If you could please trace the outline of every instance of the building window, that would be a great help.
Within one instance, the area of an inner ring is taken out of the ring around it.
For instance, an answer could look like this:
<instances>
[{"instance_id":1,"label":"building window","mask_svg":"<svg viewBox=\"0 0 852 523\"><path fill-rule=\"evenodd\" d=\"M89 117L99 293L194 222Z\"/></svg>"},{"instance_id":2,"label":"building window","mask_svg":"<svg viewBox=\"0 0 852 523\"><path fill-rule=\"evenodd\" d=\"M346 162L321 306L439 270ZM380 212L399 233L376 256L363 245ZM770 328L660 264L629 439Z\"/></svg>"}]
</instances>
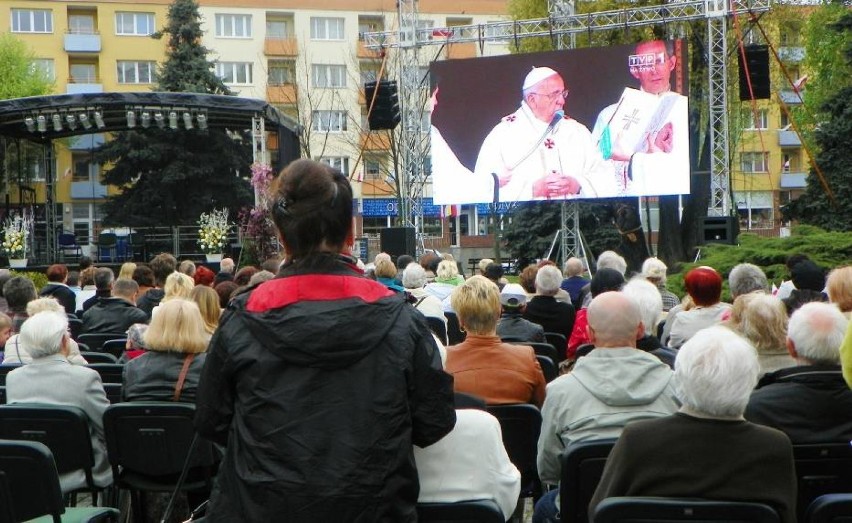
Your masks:
<instances>
[{"instance_id":1,"label":"building window","mask_svg":"<svg viewBox=\"0 0 852 523\"><path fill-rule=\"evenodd\" d=\"M758 109L756 114L750 109L743 110L743 128L747 130L768 129L768 109Z\"/></svg>"},{"instance_id":2,"label":"building window","mask_svg":"<svg viewBox=\"0 0 852 523\"><path fill-rule=\"evenodd\" d=\"M268 85L282 85L294 83L293 79L294 75L293 61L277 60L269 60L268 65Z\"/></svg>"},{"instance_id":3,"label":"building window","mask_svg":"<svg viewBox=\"0 0 852 523\"><path fill-rule=\"evenodd\" d=\"M346 67L343 65L322 65L314 64L312 67L312 87L317 88L341 88L346 87Z\"/></svg>"},{"instance_id":4,"label":"building window","mask_svg":"<svg viewBox=\"0 0 852 523\"><path fill-rule=\"evenodd\" d=\"M53 59L34 59L31 63L31 72L43 74L46 79L50 81L55 81L55 65Z\"/></svg>"},{"instance_id":5,"label":"building window","mask_svg":"<svg viewBox=\"0 0 852 523\"><path fill-rule=\"evenodd\" d=\"M741 155L741 171L745 173L761 173L768 172L768 153L764 152L743 152Z\"/></svg>"},{"instance_id":6,"label":"building window","mask_svg":"<svg viewBox=\"0 0 852 523\"><path fill-rule=\"evenodd\" d=\"M316 40L344 40L344 18L318 17L311 17L311 39Z\"/></svg>"},{"instance_id":7,"label":"building window","mask_svg":"<svg viewBox=\"0 0 852 523\"><path fill-rule=\"evenodd\" d=\"M312 112L312 127L313 131L322 132L341 132L347 130L347 115L346 111L318 110Z\"/></svg>"},{"instance_id":8,"label":"building window","mask_svg":"<svg viewBox=\"0 0 852 523\"><path fill-rule=\"evenodd\" d=\"M156 62L150 61L117 61L117 82L123 84L149 84L156 82Z\"/></svg>"},{"instance_id":9,"label":"building window","mask_svg":"<svg viewBox=\"0 0 852 523\"><path fill-rule=\"evenodd\" d=\"M251 25L251 15L229 14L215 14L215 36L226 38L249 38L252 36Z\"/></svg>"},{"instance_id":10,"label":"building window","mask_svg":"<svg viewBox=\"0 0 852 523\"><path fill-rule=\"evenodd\" d=\"M246 85L252 83L252 64L247 62L220 62L216 64L216 74L222 79L225 84Z\"/></svg>"},{"instance_id":11,"label":"building window","mask_svg":"<svg viewBox=\"0 0 852 523\"><path fill-rule=\"evenodd\" d=\"M348 175L349 171L348 169L349 157L322 157L318 160L340 171L344 174Z\"/></svg>"},{"instance_id":12,"label":"building window","mask_svg":"<svg viewBox=\"0 0 852 523\"><path fill-rule=\"evenodd\" d=\"M53 33L53 28L52 11L39 9L11 9L11 24L12 32L25 33Z\"/></svg>"},{"instance_id":13,"label":"building window","mask_svg":"<svg viewBox=\"0 0 852 523\"><path fill-rule=\"evenodd\" d=\"M129 12L116 12L116 35L141 36L147 36L152 34L156 31L155 26L155 18L153 13Z\"/></svg>"},{"instance_id":14,"label":"building window","mask_svg":"<svg viewBox=\"0 0 852 523\"><path fill-rule=\"evenodd\" d=\"M267 18L266 23L266 33L265 38L274 39L285 39L290 37L290 28L287 20L280 18Z\"/></svg>"},{"instance_id":15,"label":"building window","mask_svg":"<svg viewBox=\"0 0 852 523\"><path fill-rule=\"evenodd\" d=\"M94 84L99 83L97 76L97 64L85 63L70 64L70 77L71 83L80 84Z\"/></svg>"},{"instance_id":16,"label":"building window","mask_svg":"<svg viewBox=\"0 0 852 523\"><path fill-rule=\"evenodd\" d=\"M742 229L770 229L774 227L774 208L773 193L770 191L747 191L749 192L735 193L734 195L740 220L740 225Z\"/></svg>"},{"instance_id":17,"label":"building window","mask_svg":"<svg viewBox=\"0 0 852 523\"><path fill-rule=\"evenodd\" d=\"M365 179L378 179L381 175L381 160L377 158L365 158L364 163Z\"/></svg>"},{"instance_id":18,"label":"building window","mask_svg":"<svg viewBox=\"0 0 852 523\"><path fill-rule=\"evenodd\" d=\"M102 204L96 203L72 203L72 216L74 233L79 243L86 244L93 242L97 232L100 232L101 222L103 215Z\"/></svg>"},{"instance_id":19,"label":"building window","mask_svg":"<svg viewBox=\"0 0 852 523\"><path fill-rule=\"evenodd\" d=\"M384 23L382 18L363 17L359 17L358 24L359 40L363 40L363 33L372 32L379 32L384 30Z\"/></svg>"},{"instance_id":20,"label":"building window","mask_svg":"<svg viewBox=\"0 0 852 523\"><path fill-rule=\"evenodd\" d=\"M89 13L82 13L70 14L69 12L68 19L68 30L69 34L91 35L96 34L95 25L95 18L93 14Z\"/></svg>"},{"instance_id":21,"label":"building window","mask_svg":"<svg viewBox=\"0 0 852 523\"><path fill-rule=\"evenodd\" d=\"M381 233L381 230L391 226L390 217L388 216L370 217L366 216L362 218L362 229L364 236L373 237L379 237Z\"/></svg>"}]
</instances>

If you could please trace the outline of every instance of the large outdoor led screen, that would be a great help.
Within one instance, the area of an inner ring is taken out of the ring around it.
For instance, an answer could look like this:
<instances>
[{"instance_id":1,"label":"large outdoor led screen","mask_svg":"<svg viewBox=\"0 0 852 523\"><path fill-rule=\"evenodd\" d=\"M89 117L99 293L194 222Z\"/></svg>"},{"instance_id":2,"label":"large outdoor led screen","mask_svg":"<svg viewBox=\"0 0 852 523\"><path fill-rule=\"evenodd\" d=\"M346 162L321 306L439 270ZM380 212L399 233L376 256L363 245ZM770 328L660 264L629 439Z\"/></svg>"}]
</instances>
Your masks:
<instances>
[{"instance_id":1,"label":"large outdoor led screen","mask_svg":"<svg viewBox=\"0 0 852 523\"><path fill-rule=\"evenodd\" d=\"M436 62L430 68L432 86L431 143L433 192L435 204L481 203L494 201L495 193L500 202L681 194L689 193L689 162L686 47L682 40L665 41L659 40L630 45Z\"/></svg>"}]
</instances>

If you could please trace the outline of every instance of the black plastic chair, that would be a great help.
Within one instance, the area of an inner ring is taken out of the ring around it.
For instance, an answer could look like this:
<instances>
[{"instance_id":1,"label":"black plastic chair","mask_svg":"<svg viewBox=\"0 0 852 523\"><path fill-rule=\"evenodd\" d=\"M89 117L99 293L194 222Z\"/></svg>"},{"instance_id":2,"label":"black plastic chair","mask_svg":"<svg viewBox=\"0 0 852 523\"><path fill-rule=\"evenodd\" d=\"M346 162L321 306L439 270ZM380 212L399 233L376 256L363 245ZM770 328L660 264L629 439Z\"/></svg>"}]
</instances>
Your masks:
<instances>
[{"instance_id":1,"label":"black plastic chair","mask_svg":"<svg viewBox=\"0 0 852 523\"><path fill-rule=\"evenodd\" d=\"M147 260L146 251L146 242L144 234L137 232L131 232L129 239L129 245L128 245L132 259L139 260Z\"/></svg>"},{"instance_id":2,"label":"black plastic chair","mask_svg":"<svg viewBox=\"0 0 852 523\"><path fill-rule=\"evenodd\" d=\"M127 340L125 337L121 339L116 339L108 340L103 343L100 350L111 355L119 360L124 353L126 349L126 344Z\"/></svg>"},{"instance_id":3,"label":"black plastic chair","mask_svg":"<svg viewBox=\"0 0 852 523\"><path fill-rule=\"evenodd\" d=\"M118 521L119 513L117 509L105 507L88 507L66 508L63 501L57 469L51 451L42 443L31 441L18 441L0 440L0 470L7 479L13 521L23 521L50 514L54 522L69 521L86 521L90 522L111 521Z\"/></svg>"},{"instance_id":4,"label":"black plastic chair","mask_svg":"<svg viewBox=\"0 0 852 523\"><path fill-rule=\"evenodd\" d=\"M93 478L93 468L95 463L94 452L92 447L88 417L84 411L77 407L62 405L28 404L21 403L0 406L0 438L11 440L37 441L47 446L53 455L57 469L60 474L83 469L86 480L86 487L82 489L92 493L93 504L97 505L98 494L103 488L95 485Z\"/></svg>"},{"instance_id":5,"label":"black plastic chair","mask_svg":"<svg viewBox=\"0 0 852 523\"><path fill-rule=\"evenodd\" d=\"M117 359L113 355L105 352L85 351L81 350L80 353L83 358L90 364L117 364Z\"/></svg>"},{"instance_id":6,"label":"black plastic chair","mask_svg":"<svg viewBox=\"0 0 852 523\"><path fill-rule=\"evenodd\" d=\"M447 332L449 343L449 345L456 345L464 341L466 337L466 333L461 330L457 315L453 312L444 312L444 314L447 319Z\"/></svg>"},{"instance_id":7,"label":"black plastic chair","mask_svg":"<svg viewBox=\"0 0 852 523\"><path fill-rule=\"evenodd\" d=\"M454 405L455 409L466 409L487 410L487 405L484 399L474 395L461 392L454 392Z\"/></svg>"},{"instance_id":8,"label":"black plastic chair","mask_svg":"<svg viewBox=\"0 0 852 523\"><path fill-rule=\"evenodd\" d=\"M8 365L0 365L0 386L6 386L6 377L8 373L20 367L20 364L10 364Z\"/></svg>"},{"instance_id":9,"label":"black plastic chair","mask_svg":"<svg viewBox=\"0 0 852 523\"><path fill-rule=\"evenodd\" d=\"M505 519L499 506L492 500L474 500L469 501L450 503L417 503L418 522L426 523L505 523Z\"/></svg>"},{"instance_id":10,"label":"black plastic chair","mask_svg":"<svg viewBox=\"0 0 852 523\"><path fill-rule=\"evenodd\" d=\"M82 330L83 324L82 320L69 314L68 316L69 332L71 336L75 341L79 341L78 338Z\"/></svg>"},{"instance_id":11,"label":"black plastic chair","mask_svg":"<svg viewBox=\"0 0 852 523\"><path fill-rule=\"evenodd\" d=\"M102 347L105 342L112 340L126 339L127 335L126 333L85 333L79 335L76 341L79 343L83 343L87 345L91 351L102 351Z\"/></svg>"},{"instance_id":12,"label":"black plastic chair","mask_svg":"<svg viewBox=\"0 0 852 523\"><path fill-rule=\"evenodd\" d=\"M98 261L103 262L115 262L117 259L117 235L114 233L101 232L98 236L97 244L98 252ZM102 255L104 250L106 250L107 254L106 256Z\"/></svg>"},{"instance_id":13,"label":"black plastic chair","mask_svg":"<svg viewBox=\"0 0 852 523\"><path fill-rule=\"evenodd\" d=\"M7 478L4 472L0 471L0 523L16 523L12 509L12 496Z\"/></svg>"},{"instance_id":14,"label":"black plastic chair","mask_svg":"<svg viewBox=\"0 0 852 523\"><path fill-rule=\"evenodd\" d=\"M521 497L533 497L535 501L542 495L541 483L537 471L537 445L540 433L542 420L540 411L535 405L527 404L514 404L510 405L491 405L486 410L497 418L501 426L503 444L511 461L521 474Z\"/></svg>"},{"instance_id":15,"label":"black plastic chair","mask_svg":"<svg viewBox=\"0 0 852 523\"><path fill-rule=\"evenodd\" d=\"M536 358L541 368L546 382L549 383L558 377L558 370L554 361L550 357L539 354L536 354Z\"/></svg>"},{"instance_id":16,"label":"black plastic chair","mask_svg":"<svg viewBox=\"0 0 852 523\"><path fill-rule=\"evenodd\" d=\"M826 494L815 499L808 507L805 519L800 521L803 523L852 523L852 493L838 493L836 494Z\"/></svg>"},{"instance_id":17,"label":"black plastic chair","mask_svg":"<svg viewBox=\"0 0 852 523\"><path fill-rule=\"evenodd\" d=\"M558 360L558 355L557 351L551 344L543 342L522 342L521 344L530 346L535 350L536 355L540 355L545 356L549 358L556 364Z\"/></svg>"},{"instance_id":18,"label":"black plastic chair","mask_svg":"<svg viewBox=\"0 0 852 523\"><path fill-rule=\"evenodd\" d=\"M4 386L0 386L0 405L2 405L6 404L7 400L6 393L6 387Z\"/></svg>"},{"instance_id":19,"label":"black plastic chair","mask_svg":"<svg viewBox=\"0 0 852 523\"><path fill-rule=\"evenodd\" d=\"M793 449L797 479L798 505L797 512L799 520L803 522L808 506L817 498L825 494L852 492L852 447L849 442L835 443L793 445Z\"/></svg>"},{"instance_id":20,"label":"black plastic chair","mask_svg":"<svg viewBox=\"0 0 852 523\"><path fill-rule=\"evenodd\" d=\"M430 329L442 342L446 346L448 343L447 328L446 323L439 318L432 316L425 316Z\"/></svg>"},{"instance_id":21,"label":"black plastic chair","mask_svg":"<svg viewBox=\"0 0 852 523\"><path fill-rule=\"evenodd\" d=\"M571 443L560 456L561 469L560 484L560 506L561 522L566 523L586 523L588 519L588 507L594 493L600 481L606 461L616 441L615 437L598 440L584 441Z\"/></svg>"},{"instance_id":22,"label":"black plastic chair","mask_svg":"<svg viewBox=\"0 0 852 523\"><path fill-rule=\"evenodd\" d=\"M122 393L123 389L123 385L120 383L104 383L103 387L108 398L111 404L121 403L123 400Z\"/></svg>"},{"instance_id":23,"label":"black plastic chair","mask_svg":"<svg viewBox=\"0 0 852 523\"><path fill-rule=\"evenodd\" d=\"M558 364L565 359L567 347L567 339L562 333L548 332L544 333L546 341L556 349L557 353L557 360L554 362Z\"/></svg>"},{"instance_id":24,"label":"black plastic chair","mask_svg":"<svg viewBox=\"0 0 852 523\"><path fill-rule=\"evenodd\" d=\"M126 402L112 405L106 410L103 420L109 458L117 488L130 491L133 514L141 514L145 492L173 492L195 437L193 421L195 410L194 404L166 402ZM211 488L214 463L212 444L198 438L186 480L181 487L182 492Z\"/></svg>"},{"instance_id":25,"label":"black plastic chair","mask_svg":"<svg viewBox=\"0 0 852 523\"><path fill-rule=\"evenodd\" d=\"M95 363L91 363L86 366L97 371L101 378L102 383L116 383L121 384L123 381L123 372L124 366L123 364Z\"/></svg>"},{"instance_id":26,"label":"black plastic chair","mask_svg":"<svg viewBox=\"0 0 852 523\"><path fill-rule=\"evenodd\" d=\"M767 505L756 503L653 497L614 497L603 500L594 511L594 523L628 523L649 522L694 523L698 520L702 523L720 522L731 523L778 523L780 519L776 511Z\"/></svg>"}]
</instances>

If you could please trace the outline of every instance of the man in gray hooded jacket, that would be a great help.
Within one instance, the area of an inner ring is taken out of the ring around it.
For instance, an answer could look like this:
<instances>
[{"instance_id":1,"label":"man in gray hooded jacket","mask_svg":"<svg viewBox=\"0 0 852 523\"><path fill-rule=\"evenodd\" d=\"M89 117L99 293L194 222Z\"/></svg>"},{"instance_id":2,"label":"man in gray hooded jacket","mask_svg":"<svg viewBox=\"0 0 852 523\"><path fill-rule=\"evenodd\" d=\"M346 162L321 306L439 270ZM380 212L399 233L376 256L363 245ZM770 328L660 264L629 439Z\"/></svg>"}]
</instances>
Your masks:
<instances>
[{"instance_id":1,"label":"man in gray hooded jacket","mask_svg":"<svg viewBox=\"0 0 852 523\"><path fill-rule=\"evenodd\" d=\"M621 292L607 292L595 297L588 309L588 335L596 348L586 356L579 359L570 374L559 377L547 386L546 398L542 408L543 421L538 446L538 472L543 483L558 484L560 477L560 455L571 442L618 437L626 424L635 420L662 417L676 412L679 406L675 393L672 370L653 355L636 348L636 340L645 334L638 305ZM536 515L543 509L548 514L554 514L558 503L558 490L541 498L536 508Z\"/></svg>"}]
</instances>

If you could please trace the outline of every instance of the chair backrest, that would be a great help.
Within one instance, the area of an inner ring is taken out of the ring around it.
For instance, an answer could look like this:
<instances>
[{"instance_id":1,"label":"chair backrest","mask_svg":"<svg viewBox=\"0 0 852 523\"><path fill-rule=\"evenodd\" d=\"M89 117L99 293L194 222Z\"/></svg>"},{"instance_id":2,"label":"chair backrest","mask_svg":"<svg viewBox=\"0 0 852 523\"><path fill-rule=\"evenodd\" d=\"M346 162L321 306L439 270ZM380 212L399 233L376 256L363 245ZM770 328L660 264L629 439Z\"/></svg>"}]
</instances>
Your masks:
<instances>
[{"instance_id":1,"label":"chair backrest","mask_svg":"<svg viewBox=\"0 0 852 523\"><path fill-rule=\"evenodd\" d=\"M12 496L6 474L0 470L0 523L16 523L14 517L12 510Z\"/></svg>"},{"instance_id":2,"label":"chair backrest","mask_svg":"<svg viewBox=\"0 0 852 523\"><path fill-rule=\"evenodd\" d=\"M453 312L445 312L444 313L447 320L447 336L448 334L449 345L455 345L460 343L466 339L466 333L461 330L457 315Z\"/></svg>"},{"instance_id":3,"label":"chair backrest","mask_svg":"<svg viewBox=\"0 0 852 523\"><path fill-rule=\"evenodd\" d=\"M808 507L805 519L800 521L803 523L852 523L852 493L838 493L823 495L815 499Z\"/></svg>"},{"instance_id":4,"label":"chair backrest","mask_svg":"<svg viewBox=\"0 0 852 523\"><path fill-rule=\"evenodd\" d=\"M648 497L614 497L603 500L596 509L594 515L594 523L623 523L656 522L709 523L713 522L738 523L778 523L780 519L776 511L767 505L755 503Z\"/></svg>"},{"instance_id":5,"label":"chair backrest","mask_svg":"<svg viewBox=\"0 0 852 523\"><path fill-rule=\"evenodd\" d=\"M86 366L97 371L101 378L102 383L116 383L121 384L123 381L123 372L124 366L123 364L109 363L91 363Z\"/></svg>"},{"instance_id":6,"label":"chair backrest","mask_svg":"<svg viewBox=\"0 0 852 523\"><path fill-rule=\"evenodd\" d=\"M107 397L111 405L112 404L121 403L123 400L122 396L123 386L121 383L104 383L103 386Z\"/></svg>"},{"instance_id":7,"label":"chair backrest","mask_svg":"<svg viewBox=\"0 0 852 523\"><path fill-rule=\"evenodd\" d=\"M69 331L71 336L75 341L79 341L78 338L82 330L83 324L82 320L78 318L71 318L69 314L68 322L69 326Z\"/></svg>"},{"instance_id":8,"label":"chair backrest","mask_svg":"<svg viewBox=\"0 0 852 523\"><path fill-rule=\"evenodd\" d=\"M504 523L505 519L499 506L492 500L474 500L452 503L417 503L418 522L426 523Z\"/></svg>"},{"instance_id":9,"label":"chair backrest","mask_svg":"<svg viewBox=\"0 0 852 523\"><path fill-rule=\"evenodd\" d=\"M120 482L119 467L124 471L154 477L181 473L195 432L193 422L195 408L194 404L171 402L126 402L108 406L103 419L108 455L115 477ZM210 467L214 461L211 446L206 442L198 442L191 467Z\"/></svg>"},{"instance_id":10,"label":"chair backrest","mask_svg":"<svg viewBox=\"0 0 852 523\"><path fill-rule=\"evenodd\" d=\"M116 245L117 241L117 235L114 233L100 232L98 238L98 245L101 247L112 247Z\"/></svg>"},{"instance_id":11,"label":"chair backrest","mask_svg":"<svg viewBox=\"0 0 852 523\"><path fill-rule=\"evenodd\" d=\"M21 366L20 364L9 364L7 365L0 365L0 386L5 386L6 382L6 378L7 374Z\"/></svg>"},{"instance_id":12,"label":"chair backrest","mask_svg":"<svg viewBox=\"0 0 852 523\"><path fill-rule=\"evenodd\" d=\"M90 349L96 351L101 349L104 343L111 340L126 339L127 335L126 333L84 333L79 335L76 341L86 344Z\"/></svg>"},{"instance_id":13,"label":"chair backrest","mask_svg":"<svg viewBox=\"0 0 852 523\"><path fill-rule=\"evenodd\" d=\"M4 386L0 386L0 405L6 404L6 387Z\"/></svg>"},{"instance_id":14,"label":"chair backrest","mask_svg":"<svg viewBox=\"0 0 852 523\"><path fill-rule=\"evenodd\" d=\"M10 440L36 441L47 446L53 455L58 473L65 473L81 469L85 472L88 488L96 488L92 478L92 469L94 465L94 453L91 443L88 417L82 409L73 406L61 405L27 404L9 404L0 406L0 438Z\"/></svg>"},{"instance_id":15,"label":"chair backrest","mask_svg":"<svg viewBox=\"0 0 852 523\"><path fill-rule=\"evenodd\" d=\"M0 439L0 470L6 476L11 497L14 501L11 507L14 521L23 521L47 514L53 515L54 521L59 521L64 509L58 474L51 452L44 444L32 441L13 441Z\"/></svg>"},{"instance_id":16,"label":"chair backrest","mask_svg":"<svg viewBox=\"0 0 852 523\"><path fill-rule=\"evenodd\" d=\"M117 363L117 358L111 354L106 352L86 351L81 350L80 353L83 358L90 364L100 363L115 364Z\"/></svg>"},{"instance_id":17,"label":"chair backrest","mask_svg":"<svg viewBox=\"0 0 852 523\"><path fill-rule=\"evenodd\" d=\"M121 357L125 353L127 338L123 338L121 339L114 339L103 342L100 350L111 355L117 359Z\"/></svg>"},{"instance_id":18,"label":"chair backrest","mask_svg":"<svg viewBox=\"0 0 852 523\"><path fill-rule=\"evenodd\" d=\"M527 496L532 495L537 497L541 490L541 486L537 470L537 445L540 433L542 420L540 411L536 406L529 404L515 404L511 405L497 405L489 406L487 410L498 419L501 426L503 444L511 461L521 473L521 494Z\"/></svg>"},{"instance_id":19,"label":"chair backrest","mask_svg":"<svg viewBox=\"0 0 852 523\"><path fill-rule=\"evenodd\" d=\"M845 492L852 492L852 447L848 441L835 443L794 445L793 449L797 479L798 505L797 511L800 521L804 521L804 516L809 505L817 498L825 494Z\"/></svg>"},{"instance_id":20,"label":"chair backrest","mask_svg":"<svg viewBox=\"0 0 852 523\"><path fill-rule=\"evenodd\" d=\"M74 233L68 232L64 232L60 234L59 233L57 241L60 248L66 248L77 247L76 237L75 237Z\"/></svg>"},{"instance_id":21,"label":"chair backrest","mask_svg":"<svg viewBox=\"0 0 852 523\"><path fill-rule=\"evenodd\" d=\"M558 371L555 363L550 357L538 354L536 354L536 358L541 368L546 381L548 383L555 379L558 375Z\"/></svg>"},{"instance_id":22,"label":"chair backrest","mask_svg":"<svg viewBox=\"0 0 852 523\"><path fill-rule=\"evenodd\" d=\"M454 405L455 409L468 409L487 410L487 405L483 398L470 394L461 392L454 392Z\"/></svg>"},{"instance_id":23,"label":"chair backrest","mask_svg":"<svg viewBox=\"0 0 852 523\"><path fill-rule=\"evenodd\" d=\"M606 461L616 441L615 437L597 440L583 441L572 443L564 450L560 458L561 466L560 489L560 512L563 523L584 523L588 521L588 507L594 493L600 481Z\"/></svg>"},{"instance_id":24,"label":"chair backrest","mask_svg":"<svg viewBox=\"0 0 852 523\"><path fill-rule=\"evenodd\" d=\"M445 346L448 344L447 327L444 321L439 318L432 316L426 316L427 323L430 329L442 342Z\"/></svg>"},{"instance_id":25,"label":"chair backrest","mask_svg":"<svg viewBox=\"0 0 852 523\"><path fill-rule=\"evenodd\" d=\"M567 339L562 333L546 332L544 333L546 341L554 347L557 351L557 364L564 360L567 347Z\"/></svg>"}]
</instances>

